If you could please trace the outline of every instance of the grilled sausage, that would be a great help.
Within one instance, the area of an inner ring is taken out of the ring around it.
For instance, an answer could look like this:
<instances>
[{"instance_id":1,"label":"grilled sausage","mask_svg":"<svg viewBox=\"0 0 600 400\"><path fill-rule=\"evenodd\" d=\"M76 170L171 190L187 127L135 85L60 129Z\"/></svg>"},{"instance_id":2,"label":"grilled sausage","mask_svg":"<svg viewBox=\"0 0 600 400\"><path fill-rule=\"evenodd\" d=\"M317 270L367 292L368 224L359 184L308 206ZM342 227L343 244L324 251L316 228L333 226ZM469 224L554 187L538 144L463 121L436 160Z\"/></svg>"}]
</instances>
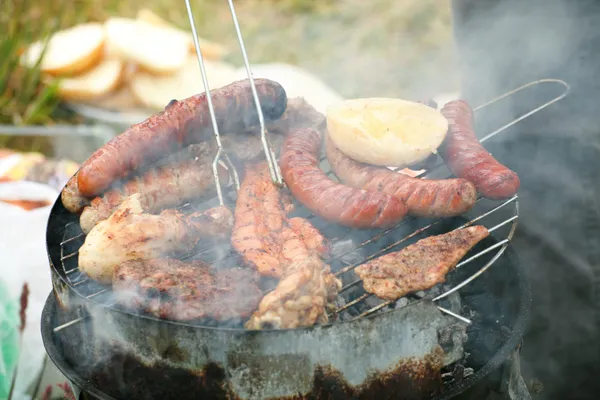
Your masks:
<instances>
[{"instance_id":1,"label":"grilled sausage","mask_svg":"<svg viewBox=\"0 0 600 400\"><path fill-rule=\"evenodd\" d=\"M173 100L166 107L164 111L142 122L131 127L99 149L83 164L77 175L78 190L82 196L91 197L100 194L116 180L145 165L150 164L188 144L201 142L212 129L205 92L180 101ZM221 132L235 132L246 129L259 122L249 80L244 80L210 91L218 124ZM265 119L270 120L279 118L286 109L287 99L284 88L276 82L264 79L256 79L255 82Z\"/></svg>"},{"instance_id":2,"label":"grilled sausage","mask_svg":"<svg viewBox=\"0 0 600 400\"><path fill-rule=\"evenodd\" d=\"M85 197L81 195L78 188L77 177L77 172L67 183L63 189L61 193L61 201L64 207L70 212L76 214L81 213L84 208L85 207L90 204L90 199Z\"/></svg>"},{"instance_id":3,"label":"grilled sausage","mask_svg":"<svg viewBox=\"0 0 600 400\"><path fill-rule=\"evenodd\" d=\"M473 183L480 194L485 197L493 200L506 199L516 194L520 185L520 181L517 174L500 163L481 145L474 131L473 124L473 111L465 101L457 100L445 105L440 112L449 120L449 131L440 152L442 157L450 169L457 177L466 179Z\"/></svg>"},{"instance_id":4,"label":"grilled sausage","mask_svg":"<svg viewBox=\"0 0 600 400\"><path fill-rule=\"evenodd\" d=\"M123 184L106 192L101 196L94 199L89 206L85 207L80 217L80 225L83 232L87 234L96 224L108 218L123 202L127 198L136 193L141 194L140 201L145 212L154 213L165 209L177 207L187 202L215 192L215 184L212 167L213 153L212 149L204 143L190 146L183 151L175 154L162 166L148 170L141 176L132 178ZM221 166L220 173L220 182L227 178L226 170Z\"/></svg>"},{"instance_id":5,"label":"grilled sausage","mask_svg":"<svg viewBox=\"0 0 600 400\"><path fill-rule=\"evenodd\" d=\"M372 191L387 193L397 197L405 202L408 209L408 214L426 217L446 217L460 215L469 210L475 203L477 196L476 189L472 183L464 179L429 180L416 178L392 171L387 168L368 165L354 160L342 153L328 137L326 143L326 151L327 157L333 171L343 183L356 188Z\"/></svg>"},{"instance_id":6,"label":"grilled sausage","mask_svg":"<svg viewBox=\"0 0 600 400\"><path fill-rule=\"evenodd\" d=\"M319 155L321 147L322 136L320 131L312 128L303 128L291 131L284 144L280 162L282 174L285 182L296 199L316 214L327 220L336 222L342 225L360 228L382 228L391 226L400 221L406 214L406 206L400 199L385 193L371 192L340 184L330 179L319 167Z\"/></svg>"}]
</instances>

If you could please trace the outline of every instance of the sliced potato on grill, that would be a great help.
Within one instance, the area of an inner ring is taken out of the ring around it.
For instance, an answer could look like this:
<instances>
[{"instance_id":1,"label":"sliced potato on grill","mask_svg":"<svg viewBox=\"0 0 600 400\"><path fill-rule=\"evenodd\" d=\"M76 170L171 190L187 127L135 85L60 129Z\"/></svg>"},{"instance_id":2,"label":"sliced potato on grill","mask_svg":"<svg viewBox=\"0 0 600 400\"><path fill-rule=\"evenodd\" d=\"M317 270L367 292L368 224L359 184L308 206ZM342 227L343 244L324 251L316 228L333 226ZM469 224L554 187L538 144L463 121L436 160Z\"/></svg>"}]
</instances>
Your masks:
<instances>
[{"instance_id":1,"label":"sliced potato on grill","mask_svg":"<svg viewBox=\"0 0 600 400\"><path fill-rule=\"evenodd\" d=\"M365 98L347 100L330 105L327 109L327 124L330 137L337 147L344 153L355 160L374 165L396 167L405 167L423 160L436 151L443 141L447 133L448 123L441 113L423 104L400 99L386 98Z\"/></svg>"}]
</instances>

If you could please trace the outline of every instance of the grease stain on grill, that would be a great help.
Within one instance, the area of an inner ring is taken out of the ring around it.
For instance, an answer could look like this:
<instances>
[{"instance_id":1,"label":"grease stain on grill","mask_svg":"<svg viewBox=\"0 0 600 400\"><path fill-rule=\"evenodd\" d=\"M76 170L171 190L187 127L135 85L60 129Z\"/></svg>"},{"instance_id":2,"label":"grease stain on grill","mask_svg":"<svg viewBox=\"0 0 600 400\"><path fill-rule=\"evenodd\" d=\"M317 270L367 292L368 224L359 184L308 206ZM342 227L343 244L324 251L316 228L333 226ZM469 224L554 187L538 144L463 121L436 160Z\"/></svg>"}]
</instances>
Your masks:
<instances>
[{"instance_id":1,"label":"grease stain on grill","mask_svg":"<svg viewBox=\"0 0 600 400\"><path fill-rule=\"evenodd\" d=\"M177 388L178 400L209 399L241 400L248 397L237 395L231 386L225 368L214 362L208 363L201 371L194 371L172 367L159 362L149 368L134 357L113 350L114 357L107 363L95 369L92 373L91 382L99 387L110 388L107 394L132 399L161 399L172 398L172 388ZM388 371L381 373L373 372L363 384L356 386L349 384L340 372L329 366L315 366L312 378L311 390L307 393L286 397L270 397L269 400L359 400L382 399L414 400L427 398L439 394L442 387L440 372L442 364L443 352L440 348L422 360L412 359L400 361ZM259 385L265 381L264 370L255 366L248 366L247 379ZM284 360L269 359L274 367L280 366L288 369L294 362L288 357ZM119 374L123 387L113 389L116 374ZM286 377L290 379L302 379L302 375ZM306 362L302 357L292 356L298 358L298 363Z\"/></svg>"},{"instance_id":2,"label":"grease stain on grill","mask_svg":"<svg viewBox=\"0 0 600 400\"><path fill-rule=\"evenodd\" d=\"M414 400L427 398L439 394L441 389L441 379L440 372L443 353L440 348L438 352L426 356L423 360L405 360L398 362L394 368L387 372L378 374L375 373L360 386L354 387L346 382L339 372L329 367L318 367L315 372L313 388L312 392L298 399L315 400L322 399L337 400L354 399L358 400L379 399L391 399Z\"/></svg>"}]
</instances>

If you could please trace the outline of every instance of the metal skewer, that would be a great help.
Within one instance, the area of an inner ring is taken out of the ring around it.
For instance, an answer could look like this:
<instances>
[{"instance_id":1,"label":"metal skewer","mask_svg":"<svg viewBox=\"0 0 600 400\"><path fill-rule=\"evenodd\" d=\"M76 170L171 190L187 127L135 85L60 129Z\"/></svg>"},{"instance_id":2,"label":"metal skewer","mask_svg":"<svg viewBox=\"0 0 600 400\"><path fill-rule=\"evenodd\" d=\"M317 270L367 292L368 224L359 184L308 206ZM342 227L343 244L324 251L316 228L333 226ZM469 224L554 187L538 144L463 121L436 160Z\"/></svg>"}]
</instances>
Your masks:
<instances>
[{"instance_id":1,"label":"metal skewer","mask_svg":"<svg viewBox=\"0 0 600 400\"><path fill-rule=\"evenodd\" d=\"M185 0L189 21L193 36L194 43L206 95L208 108L218 149L212 166L219 200L222 206L224 202L218 174L218 164L221 157L224 159L236 185L236 190L240 188L239 176L236 170L222 146L216 119L202 53L199 41L192 10L189 0ZM245 47L234 5L233 0L229 0L229 6L230 10L248 77L258 116L261 133L261 141L273 183L279 186L283 186L283 181L274 151L273 151L269 141L263 114L258 94Z\"/></svg>"},{"instance_id":2,"label":"metal skewer","mask_svg":"<svg viewBox=\"0 0 600 400\"><path fill-rule=\"evenodd\" d=\"M277 186L282 186L283 182L280 169L275 155L269 142L263 114L255 84L249 61L245 47L233 1L234 0L228 0L230 10L238 41L244 62L248 78L251 84L251 88L257 110L261 131L261 139L266 158L268 163L272 180Z\"/></svg>"},{"instance_id":3,"label":"metal skewer","mask_svg":"<svg viewBox=\"0 0 600 400\"><path fill-rule=\"evenodd\" d=\"M189 0L185 0L188 15L192 32L194 43L206 96L211 121L218 149L212 164L213 173L219 201L220 205L224 205L224 201L220 181L218 170L219 162L222 156L232 177L238 191L240 186L239 176L234 166L222 146L210 90L201 49L199 42L194 19L191 7ZM253 82L251 87L255 90Z\"/></svg>"}]
</instances>

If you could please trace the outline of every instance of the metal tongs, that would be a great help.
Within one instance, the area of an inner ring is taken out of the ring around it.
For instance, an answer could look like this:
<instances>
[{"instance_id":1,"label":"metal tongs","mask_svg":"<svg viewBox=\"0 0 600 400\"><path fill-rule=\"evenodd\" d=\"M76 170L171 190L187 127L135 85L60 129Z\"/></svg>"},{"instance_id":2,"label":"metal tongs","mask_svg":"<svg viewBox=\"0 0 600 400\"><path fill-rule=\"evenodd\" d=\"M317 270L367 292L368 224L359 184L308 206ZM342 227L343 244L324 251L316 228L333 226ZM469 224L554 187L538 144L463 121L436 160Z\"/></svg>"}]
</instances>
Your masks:
<instances>
[{"instance_id":1,"label":"metal tongs","mask_svg":"<svg viewBox=\"0 0 600 400\"><path fill-rule=\"evenodd\" d=\"M222 146L208 81L203 58L202 52L197 33L190 0L185 0L188 15L192 32L196 52L206 96L209 112L218 149L212 164L213 172L219 201L220 205L224 205L224 201L218 171L218 166L222 157L232 177L238 191L240 187L239 175L229 157ZM244 43L234 5L232 0L228 0L230 11L240 47L257 110L261 133L261 139L264 151L269 168L272 180L277 186L283 186L283 181L279 167L276 158L269 141L262 110Z\"/></svg>"}]
</instances>

